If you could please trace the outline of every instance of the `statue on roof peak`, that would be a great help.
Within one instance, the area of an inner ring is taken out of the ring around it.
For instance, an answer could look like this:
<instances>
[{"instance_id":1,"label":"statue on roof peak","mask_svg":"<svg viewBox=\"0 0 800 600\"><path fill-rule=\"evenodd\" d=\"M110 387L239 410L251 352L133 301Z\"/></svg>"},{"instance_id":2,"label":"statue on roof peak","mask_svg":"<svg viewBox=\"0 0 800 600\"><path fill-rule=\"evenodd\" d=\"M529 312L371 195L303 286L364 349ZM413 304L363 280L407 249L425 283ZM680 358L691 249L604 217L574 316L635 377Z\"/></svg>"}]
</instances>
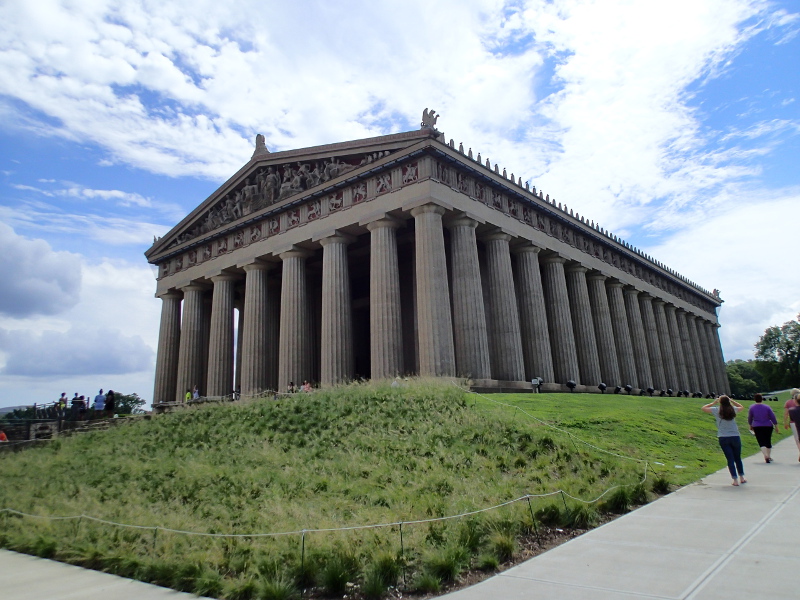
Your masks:
<instances>
[{"instance_id":1,"label":"statue on roof peak","mask_svg":"<svg viewBox=\"0 0 800 600\"><path fill-rule=\"evenodd\" d=\"M269 154L270 152L266 146L265 137L263 134L257 134L256 139L256 145L255 150L253 154L253 157L263 154Z\"/></svg>"},{"instance_id":2,"label":"statue on roof peak","mask_svg":"<svg viewBox=\"0 0 800 600\"><path fill-rule=\"evenodd\" d=\"M423 112L421 124L421 129L428 129L436 131L435 127L438 117L435 110L428 110L426 107Z\"/></svg>"}]
</instances>

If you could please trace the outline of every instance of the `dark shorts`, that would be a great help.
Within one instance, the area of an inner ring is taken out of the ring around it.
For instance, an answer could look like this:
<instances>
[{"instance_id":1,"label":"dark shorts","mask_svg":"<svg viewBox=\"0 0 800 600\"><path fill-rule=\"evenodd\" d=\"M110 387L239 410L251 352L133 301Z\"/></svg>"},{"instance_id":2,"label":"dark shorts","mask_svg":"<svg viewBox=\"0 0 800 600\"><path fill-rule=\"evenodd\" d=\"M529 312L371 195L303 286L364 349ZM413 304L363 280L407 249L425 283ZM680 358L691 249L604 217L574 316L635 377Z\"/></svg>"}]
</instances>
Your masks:
<instances>
[{"instance_id":1,"label":"dark shorts","mask_svg":"<svg viewBox=\"0 0 800 600\"><path fill-rule=\"evenodd\" d=\"M772 448L771 437L772 439L773 426L756 426L752 428L759 446L760 447Z\"/></svg>"}]
</instances>

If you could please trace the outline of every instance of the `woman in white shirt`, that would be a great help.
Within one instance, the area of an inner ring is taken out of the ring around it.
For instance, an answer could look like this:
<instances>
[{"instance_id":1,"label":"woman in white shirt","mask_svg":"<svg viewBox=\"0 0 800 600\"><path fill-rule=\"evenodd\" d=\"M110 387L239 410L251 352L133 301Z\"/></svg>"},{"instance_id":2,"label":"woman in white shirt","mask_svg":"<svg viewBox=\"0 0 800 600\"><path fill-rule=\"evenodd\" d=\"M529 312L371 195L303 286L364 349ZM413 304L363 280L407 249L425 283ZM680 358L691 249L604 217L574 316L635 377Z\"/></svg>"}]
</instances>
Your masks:
<instances>
[{"instance_id":1,"label":"woman in white shirt","mask_svg":"<svg viewBox=\"0 0 800 600\"><path fill-rule=\"evenodd\" d=\"M719 397L712 402L703 406L702 410L707 413L713 414L716 420L718 441L721 448L726 457L729 471L733 480L732 485L737 486L746 482L741 456L741 439L735 419L737 414L744 406L724 395Z\"/></svg>"}]
</instances>

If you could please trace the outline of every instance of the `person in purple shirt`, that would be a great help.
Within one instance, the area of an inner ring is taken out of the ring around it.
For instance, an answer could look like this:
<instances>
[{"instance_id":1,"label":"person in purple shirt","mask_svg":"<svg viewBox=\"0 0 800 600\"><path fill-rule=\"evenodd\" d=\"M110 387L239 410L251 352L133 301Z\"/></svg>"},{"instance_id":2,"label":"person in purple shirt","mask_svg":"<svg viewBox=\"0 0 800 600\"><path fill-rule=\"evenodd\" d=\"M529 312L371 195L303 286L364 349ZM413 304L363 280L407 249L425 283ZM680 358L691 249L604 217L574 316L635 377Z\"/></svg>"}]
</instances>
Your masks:
<instances>
[{"instance_id":1,"label":"person in purple shirt","mask_svg":"<svg viewBox=\"0 0 800 600\"><path fill-rule=\"evenodd\" d=\"M755 403L750 406L748 414L748 422L751 430L755 435L766 463L772 463L771 451L772 445L771 441L773 429L777 433L779 432L777 419L771 407L767 405L763 404L763 397L759 392L754 395Z\"/></svg>"}]
</instances>

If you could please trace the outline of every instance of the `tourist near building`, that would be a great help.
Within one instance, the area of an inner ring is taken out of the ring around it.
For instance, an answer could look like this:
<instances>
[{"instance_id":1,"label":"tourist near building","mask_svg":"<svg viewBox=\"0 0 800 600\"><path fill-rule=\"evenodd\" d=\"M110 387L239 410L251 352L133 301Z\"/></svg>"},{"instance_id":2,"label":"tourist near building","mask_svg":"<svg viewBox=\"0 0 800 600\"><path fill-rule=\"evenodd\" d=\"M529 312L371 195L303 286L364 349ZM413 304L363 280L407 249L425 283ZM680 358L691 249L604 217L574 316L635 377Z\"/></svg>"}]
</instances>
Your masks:
<instances>
[{"instance_id":1,"label":"tourist near building","mask_svg":"<svg viewBox=\"0 0 800 600\"><path fill-rule=\"evenodd\" d=\"M708 292L547 195L436 130L436 113L425 110L420 130L295 150L270 153L260 135L250 161L145 253L148 261L158 267L156 294L162 304L153 404L178 402L196 385L203 396L228 396L235 388L246 398L307 380L326 386L361 378L382 379L405 375L467 378L480 389L531 389L531 380L542 378L542 390L597 390L601 382L610 387L716 393L730 392L717 328L718 292ZM234 349L234 321L237 317L239 336Z\"/></svg>"}]
</instances>

